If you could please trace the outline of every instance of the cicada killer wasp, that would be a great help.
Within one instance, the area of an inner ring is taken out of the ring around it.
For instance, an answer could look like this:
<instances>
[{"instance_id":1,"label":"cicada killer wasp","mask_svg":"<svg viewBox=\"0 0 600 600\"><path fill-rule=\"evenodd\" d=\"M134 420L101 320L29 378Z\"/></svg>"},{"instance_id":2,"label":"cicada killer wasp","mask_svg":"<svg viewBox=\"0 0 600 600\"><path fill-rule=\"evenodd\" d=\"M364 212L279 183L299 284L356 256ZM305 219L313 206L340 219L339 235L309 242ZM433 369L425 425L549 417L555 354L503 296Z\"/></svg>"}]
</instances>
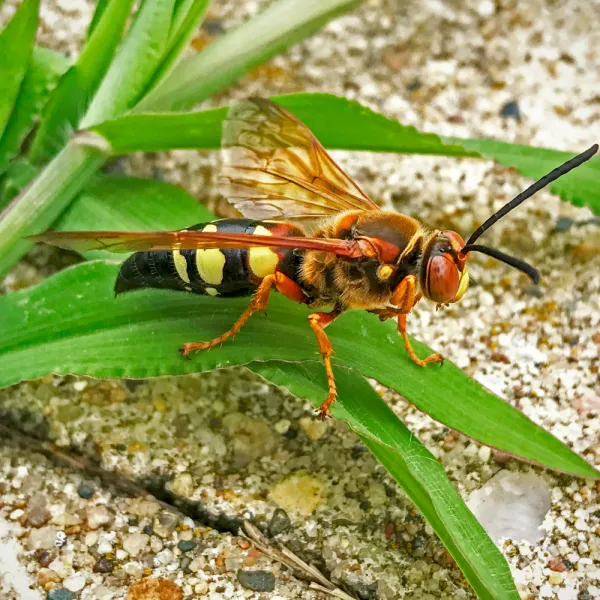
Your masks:
<instances>
[{"instance_id":1,"label":"cicada killer wasp","mask_svg":"<svg viewBox=\"0 0 600 600\"><path fill-rule=\"evenodd\" d=\"M64 232L39 235L33 239L76 250L104 249L114 252L134 252L122 265L115 286L116 295L142 288L163 288L221 297L254 295L249 305L229 331L210 341L184 343L180 351L184 358L199 350L208 350L235 335L254 312L265 310L273 287L292 301L317 309L332 305L330 312L316 310L307 317L323 357L328 381L328 397L316 411L322 418L329 416L329 407L336 399L336 386L331 364L332 348L325 330L344 310L361 309L376 314L382 320L394 318L411 360L421 367L443 361L439 353L420 359L413 350L406 332L407 316L422 297L441 306L456 302L464 295L469 283L467 264L472 252L485 253L527 274L537 284L540 278L538 271L523 261L474 242L499 219L543 187L589 159L599 149L597 145L551 172L504 206L477 229L466 242L454 231L431 229L410 216L382 210L336 164L306 126L280 105L265 99L254 98L232 105L224 122L222 140L224 195L245 218L219 220L169 232Z\"/></svg>"}]
</instances>

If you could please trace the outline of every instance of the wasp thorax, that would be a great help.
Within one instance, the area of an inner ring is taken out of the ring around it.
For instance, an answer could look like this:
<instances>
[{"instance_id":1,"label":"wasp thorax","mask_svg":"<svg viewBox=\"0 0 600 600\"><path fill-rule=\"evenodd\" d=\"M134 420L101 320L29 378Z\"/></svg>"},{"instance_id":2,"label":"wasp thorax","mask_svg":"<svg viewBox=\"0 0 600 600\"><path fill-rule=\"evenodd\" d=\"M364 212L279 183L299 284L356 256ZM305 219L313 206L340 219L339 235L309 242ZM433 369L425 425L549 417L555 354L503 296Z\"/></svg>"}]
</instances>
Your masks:
<instances>
[{"instance_id":1,"label":"wasp thorax","mask_svg":"<svg viewBox=\"0 0 600 600\"><path fill-rule=\"evenodd\" d=\"M424 250L422 265L422 287L425 296L431 300L440 304L450 303L459 300L467 289L469 280L466 265L466 258L461 255L460 251L464 246L464 242L458 233L451 231L443 231L434 237Z\"/></svg>"}]
</instances>

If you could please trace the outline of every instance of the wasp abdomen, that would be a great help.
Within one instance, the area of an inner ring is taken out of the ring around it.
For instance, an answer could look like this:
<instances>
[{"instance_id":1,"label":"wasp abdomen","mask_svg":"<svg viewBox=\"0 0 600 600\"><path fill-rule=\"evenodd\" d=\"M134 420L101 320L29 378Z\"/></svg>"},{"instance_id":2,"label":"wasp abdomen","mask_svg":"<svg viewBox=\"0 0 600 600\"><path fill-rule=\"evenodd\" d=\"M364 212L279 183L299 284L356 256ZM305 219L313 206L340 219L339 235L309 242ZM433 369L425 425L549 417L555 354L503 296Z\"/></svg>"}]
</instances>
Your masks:
<instances>
[{"instance_id":1,"label":"wasp abdomen","mask_svg":"<svg viewBox=\"0 0 600 600\"><path fill-rule=\"evenodd\" d=\"M255 291L262 278L275 272L279 265L286 266L293 261L292 251L278 252L267 247L254 248L183 250L140 252L133 254L123 263L115 285L115 294L146 288L168 289L205 295L231 297L249 295ZM273 223L244 219L225 219L208 223L197 224L186 229L209 232L252 233L270 236L273 229L288 229L295 235L299 235L295 227L284 223ZM279 235L289 233L277 231Z\"/></svg>"}]
</instances>

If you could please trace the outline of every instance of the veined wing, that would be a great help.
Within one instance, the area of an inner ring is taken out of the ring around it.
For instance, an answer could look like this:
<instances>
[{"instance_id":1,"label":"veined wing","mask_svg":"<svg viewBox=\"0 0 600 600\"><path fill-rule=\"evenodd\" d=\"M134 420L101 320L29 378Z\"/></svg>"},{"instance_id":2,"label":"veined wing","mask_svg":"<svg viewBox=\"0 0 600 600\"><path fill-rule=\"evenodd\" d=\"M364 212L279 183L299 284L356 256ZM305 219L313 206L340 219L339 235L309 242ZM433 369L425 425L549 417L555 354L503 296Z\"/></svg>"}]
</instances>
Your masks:
<instances>
[{"instance_id":1,"label":"veined wing","mask_svg":"<svg viewBox=\"0 0 600 600\"><path fill-rule=\"evenodd\" d=\"M336 164L306 126L281 106L269 100L253 98L232 105L223 124L222 143L223 150L222 193L245 217L260 219L283 219L300 222L304 225L313 220L350 210L379 210L378 206Z\"/></svg>"},{"instance_id":2,"label":"veined wing","mask_svg":"<svg viewBox=\"0 0 600 600\"><path fill-rule=\"evenodd\" d=\"M80 252L95 250L104 250L115 253L124 253L144 251L199 249L208 249L215 248L222 249L259 247L289 248L326 251L343 257L358 258L364 255L356 242L351 240L286 236L265 236L243 233L183 231L136 232L99 231L78 231L74 232L50 232L28 237L35 242L44 242L63 248Z\"/></svg>"}]
</instances>

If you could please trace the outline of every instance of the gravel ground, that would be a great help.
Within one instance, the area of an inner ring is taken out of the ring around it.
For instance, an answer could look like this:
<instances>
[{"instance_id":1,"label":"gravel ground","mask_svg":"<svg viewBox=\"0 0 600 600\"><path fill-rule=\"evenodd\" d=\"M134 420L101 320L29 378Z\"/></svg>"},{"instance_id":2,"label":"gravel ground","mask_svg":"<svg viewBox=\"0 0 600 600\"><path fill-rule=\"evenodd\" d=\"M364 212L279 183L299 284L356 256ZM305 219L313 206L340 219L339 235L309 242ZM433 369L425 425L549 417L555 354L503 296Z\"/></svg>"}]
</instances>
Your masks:
<instances>
[{"instance_id":1,"label":"gravel ground","mask_svg":"<svg viewBox=\"0 0 600 600\"><path fill-rule=\"evenodd\" d=\"M243 538L229 533L246 516L269 527L270 544L283 543L355 597L422 600L475 597L435 536L390 478L343 424L314 422L308 406L240 369L138 383L51 377L0 391L3 422L15 423L83 456L84 470L43 457L45 449L3 435L0 460L0 598L33 600L182 598L317 599L328 598L279 561L260 554ZM600 139L600 3L529 0L521 2L368 0L355 12L332 23L313 38L258 69L211 103L222 104L234 97L301 91L325 91L353 98L406 124L446 135L488 137L579 152ZM439 351L595 464L600 466L600 227L586 222L593 216L543 191L487 234L486 242L528 259L544 273L540 290L532 290L523 277L490 260L472 268L476 283L461 303L438 315L423 305L410 318L411 333ZM505 474L547 493L549 510L530 518L544 520L539 540L499 540L523 599L589 600L600 597L600 487L596 482L554 474L501 458L422 415L394 393L385 396L402 419L440 459L462 494L475 506L473 493ZM335 157L378 203L465 234L528 183L516 173L484 161L335 152ZM167 155L133 157L125 167L133 173L163 176L188 188L203 201L222 209L214 182L215 153L174 152ZM40 43L74 55L80 45L93 8L82 0L43 0ZM258 10L263 2L213 2L208 23L195 42L197 48ZM37 250L3 283L7 289L42 277L65 257ZM151 497L132 497L113 473L131 480L146 476L145 485L164 501L178 500L180 509L197 520L178 514ZM17 3L8 0L0 15L6 18Z\"/></svg>"}]
</instances>

